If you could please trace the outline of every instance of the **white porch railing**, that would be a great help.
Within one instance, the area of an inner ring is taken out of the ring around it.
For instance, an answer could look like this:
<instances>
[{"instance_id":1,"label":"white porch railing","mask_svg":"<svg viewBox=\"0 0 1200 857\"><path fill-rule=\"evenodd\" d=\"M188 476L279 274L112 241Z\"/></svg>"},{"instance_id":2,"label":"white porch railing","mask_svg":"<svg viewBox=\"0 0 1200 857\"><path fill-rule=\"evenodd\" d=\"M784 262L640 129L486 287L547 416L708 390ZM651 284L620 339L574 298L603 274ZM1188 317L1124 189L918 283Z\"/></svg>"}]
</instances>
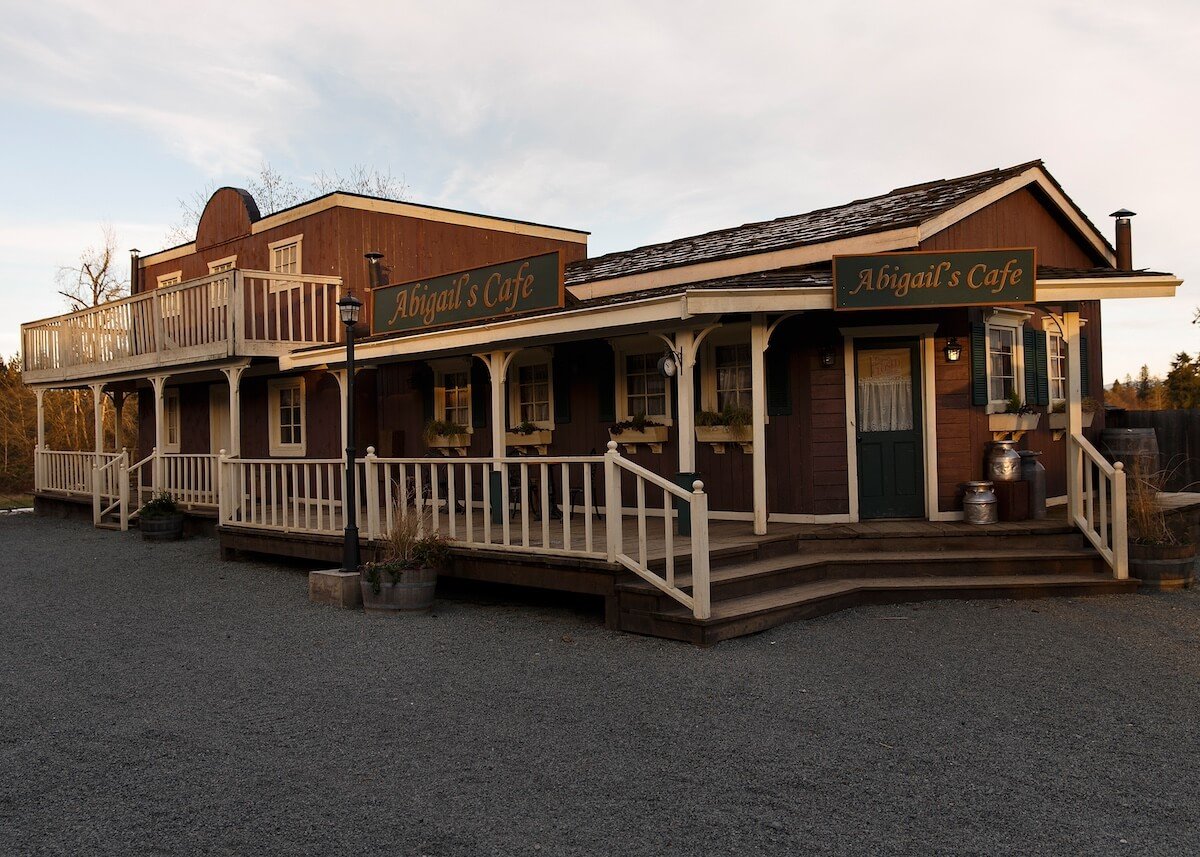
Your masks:
<instances>
[{"instance_id":1,"label":"white porch railing","mask_svg":"<svg viewBox=\"0 0 1200 857\"><path fill-rule=\"evenodd\" d=\"M453 544L528 554L596 558L618 563L662 590L701 618L709 617L708 497L698 481L690 492L627 460L612 445L604 456L472 458L378 458L370 448L366 457L358 459L355 471L358 523L363 538L382 539L400 518L414 514ZM288 533L341 535L344 527L344 465L341 460L225 459L219 463L219 520L221 524ZM693 526L690 541L691 593L676 583L676 568L675 501L688 505ZM633 519L637 537L625 546L624 516ZM658 571L658 548L662 550L662 573Z\"/></svg>"},{"instance_id":2,"label":"white porch railing","mask_svg":"<svg viewBox=\"0 0 1200 857\"><path fill-rule=\"evenodd\" d=\"M1069 487L1069 509L1071 518L1111 567L1117 579L1128 579L1128 554L1126 476L1122 463L1110 464L1083 435L1070 435L1068 439L1068 455L1071 461L1069 476L1076 483Z\"/></svg>"},{"instance_id":3,"label":"white porch railing","mask_svg":"<svg viewBox=\"0 0 1200 857\"><path fill-rule=\"evenodd\" d=\"M118 516L120 530L124 531L128 530L129 512L129 494L130 488L127 452L124 451L101 466L93 468L93 524L99 527L106 516L115 512Z\"/></svg>"},{"instance_id":4,"label":"white porch railing","mask_svg":"<svg viewBox=\"0 0 1200 857\"><path fill-rule=\"evenodd\" d=\"M160 289L153 289L87 309L21 325L24 378L29 383L50 382L234 356L276 356L299 345L336 343L344 333L335 307L341 292L341 278L229 270Z\"/></svg>"},{"instance_id":5,"label":"white porch railing","mask_svg":"<svg viewBox=\"0 0 1200 857\"><path fill-rule=\"evenodd\" d=\"M97 454L93 452L48 450L39 448L35 452L35 490L53 492L69 495L92 496L93 492L94 478L93 469L97 462ZM106 465L117 458L121 453L100 453L99 458L101 466Z\"/></svg>"},{"instance_id":6,"label":"white porch railing","mask_svg":"<svg viewBox=\"0 0 1200 857\"><path fill-rule=\"evenodd\" d=\"M186 508L218 506L218 488L216 478L216 469L219 456L214 454L172 454L160 454L158 490L168 492L177 504Z\"/></svg>"}]
</instances>

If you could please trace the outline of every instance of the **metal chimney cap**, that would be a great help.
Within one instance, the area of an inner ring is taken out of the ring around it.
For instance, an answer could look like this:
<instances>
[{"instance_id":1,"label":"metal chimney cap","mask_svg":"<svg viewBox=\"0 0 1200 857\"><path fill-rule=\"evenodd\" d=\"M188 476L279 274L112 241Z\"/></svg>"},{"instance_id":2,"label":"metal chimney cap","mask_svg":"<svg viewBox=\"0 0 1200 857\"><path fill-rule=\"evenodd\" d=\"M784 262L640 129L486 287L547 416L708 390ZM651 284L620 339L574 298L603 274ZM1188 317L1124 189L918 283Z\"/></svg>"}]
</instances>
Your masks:
<instances>
[{"instance_id":1,"label":"metal chimney cap","mask_svg":"<svg viewBox=\"0 0 1200 857\"><path fill-rule=\"evenodd\" d=\"M1127 209L1123 208L1110 214L1111 217L1120 218L1125 219L1136 215L1136 213Z\"/></svg>"},{"instance_id":2,"label":"metal chimney cap","mask_svg":"<svg viewBox=\"0 0 1200 857\"><path fill-rule=\"evenodd\" d=\"M371 263L375 263L380 260L384 258L384 254L376 252L369 252L364 254L364 258Z\"/></svg>"}]
</instances>

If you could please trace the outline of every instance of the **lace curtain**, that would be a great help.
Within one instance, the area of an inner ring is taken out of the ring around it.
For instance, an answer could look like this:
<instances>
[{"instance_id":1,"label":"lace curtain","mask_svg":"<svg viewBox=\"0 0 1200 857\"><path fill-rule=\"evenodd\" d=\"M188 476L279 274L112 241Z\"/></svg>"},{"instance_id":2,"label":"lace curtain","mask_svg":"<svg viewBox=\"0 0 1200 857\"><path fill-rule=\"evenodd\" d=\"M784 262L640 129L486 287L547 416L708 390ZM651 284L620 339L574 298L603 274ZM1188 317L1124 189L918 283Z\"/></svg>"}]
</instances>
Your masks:
<instances>
[{"instance_id":1,"label":"lace curtain","mask_svg":"<svg viewBox=\"0 0 1200 857\"><path fill-rule=\"evenodd\" d=\"M858 384L859 430L865 432L904 431L913 429L912 388L911 376L878 376L860 379Z\"/></svg>"}]
</instances>

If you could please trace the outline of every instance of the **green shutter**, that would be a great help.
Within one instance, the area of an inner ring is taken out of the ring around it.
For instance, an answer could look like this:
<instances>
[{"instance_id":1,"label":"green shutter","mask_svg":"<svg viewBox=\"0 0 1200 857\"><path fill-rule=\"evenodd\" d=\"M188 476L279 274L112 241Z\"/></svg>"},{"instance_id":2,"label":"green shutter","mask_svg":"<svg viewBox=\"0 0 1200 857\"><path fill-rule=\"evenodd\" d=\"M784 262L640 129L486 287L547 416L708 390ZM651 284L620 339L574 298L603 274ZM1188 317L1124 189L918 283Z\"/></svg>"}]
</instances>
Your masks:
<instances>
[{"instance_id":1,"label":"green shutter","mask_svg":"<svg viewBox=\"0 0 1200 857\"><path fill-rule=\"evenodd\" d=\"M699 412L702 408L702 369L699 357L698 356L696 362L692 369L693 385L693 412ZM677 403L678 398L674 399ZM714 401L714 408L716 407Z\"/></svg>"},{"instance_id":2,"label":"green shutter","mask_svg":"<svg viewBox=\"0 0 1200 857\"><path fill-rule=\"evenodd\" d=\"M612 351L607 348L600 352L598 363L595 368L596 389L598 400L598 421L603 422L616 422L616 408L615 359Z\"/></svg>"},{"instance_id":3,"label":"green shutter","mask_svg":"<svg viewBox=\"0 0 1200 857\"><path fill-rule=\"evenodd\" d=\"M970 357L972 401L973 405L987 405L989 401L989 395L987 377L987 361L986 332L985 325L981 322L972 322L970 330Z\"/></svg>"},{"instance_id":4,"label":"green shutter","mask_svg":"<svg viewBox=\"0 0 1200 857\"><path fill-rule=\"evenodd\" d=\"M412 383L422 394L422 405L425 424L436 419L434 399L434 374L432 368L427 364L422 364L413 370Z\"/></svg>"},{"instance_id":5,"label":"green shutter","mask_svg":"<svg viewBox=\"0 0 1200 857\"><path fill-rule=\"evenodd\" d=\"M573 363L570 359L571 355L565 346L557 346L554 351L552 366L554 400L553 417L555 425L571 423L571 383L573 376Z\"/></svg>"},{"instance_id":6,"label":"green shutter","mask_svg":"<svg viewBox=\"0 0 1200 857\"><path fill-rule=\"evenodd\" d=\"M1025 403L1032 405L1038 403L1037 345L1037 331L1027 325L1022 327L1024 380Z\"/></svg>"},{"instance_id":7,"label":"green shutter","mask_svg":"<svg viewBox=\"0 0 1200 857\"><path fill-rule=\"evenodd\" d=\"M472 358L470 375L471 391L472 428L482 428L487 426L489 422L491 404L490 399L490 383L488 369L479 358Z\"/></svg>"},{"instance_id":8,"label":"green shutter","mask_svg":"<svg viewBox=\"0 0 1200 857\"><path fill-rule=\"evenodd\" d=\"M1090 383L1088 341L1087 335L1080 335L1080 372L1082 396L1087 398L1090 394Z\"/></svg>"},{"instance_id":9,"label":"green shutter","mask_svg":"<svg viewBox=\"0 0 1200 857\"><path fill-rule=\"evenodd\" d=\"M792 412L790 377L790 355L781 343L767 350L765 354L766 406L768 416L790 416Z\"/></svg>"},{"instance_id":10,"label":"green shutter","mask_svg":"<svg viewBox=\"0 0 1200 857\"><path fill-rule=\"evenodd\" d=\"M1036 333L1035 341L1036 349L1037 405L1050 405L1048 366L1048 334L1044 331Z\"/></svg>"}]
</instances>

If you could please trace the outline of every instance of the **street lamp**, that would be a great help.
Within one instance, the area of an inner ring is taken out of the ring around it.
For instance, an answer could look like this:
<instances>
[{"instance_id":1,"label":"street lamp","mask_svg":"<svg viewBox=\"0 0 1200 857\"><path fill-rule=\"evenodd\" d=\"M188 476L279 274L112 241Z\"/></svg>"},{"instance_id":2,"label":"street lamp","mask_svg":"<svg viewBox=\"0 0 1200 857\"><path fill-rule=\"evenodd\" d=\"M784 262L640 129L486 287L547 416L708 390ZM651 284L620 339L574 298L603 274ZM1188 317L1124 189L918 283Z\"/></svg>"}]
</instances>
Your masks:
<instances>
[{"instance_id":1,"label":"street lamp","mask_svg":"<svg viewBox=\"0 0 1200 857\"><path fill-rule=\"evenodd\" d=\"M359 550L356 495L355 406L355 372L354 349L355 327L359 319L362 302L349 293L337 301L340 318L346 329L346 388L347 403L345 448L346 460L346 472L344 505L345 515L343 562L343 570L349 572L357 571L359 566Z\"/></svg>"}]
</instances>

